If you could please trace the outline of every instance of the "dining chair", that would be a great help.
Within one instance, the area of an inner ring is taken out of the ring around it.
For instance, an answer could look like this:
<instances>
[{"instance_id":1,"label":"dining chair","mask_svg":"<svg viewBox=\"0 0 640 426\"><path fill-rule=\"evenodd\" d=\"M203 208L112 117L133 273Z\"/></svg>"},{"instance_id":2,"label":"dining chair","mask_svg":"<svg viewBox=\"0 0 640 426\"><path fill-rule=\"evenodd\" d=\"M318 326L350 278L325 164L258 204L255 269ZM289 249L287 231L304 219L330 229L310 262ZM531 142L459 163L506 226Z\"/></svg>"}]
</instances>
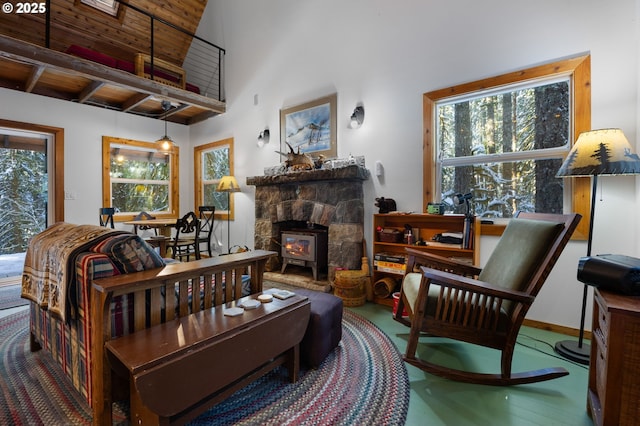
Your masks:
<instances>
[{"instance_id":1,"label":"dining chair","mask_svg":"<svg viewBox=\"0 0 640 426\"><path fill-rule=\"evenodd\" d=\"M200 222L195 213L191 211L186 214L181 218L177 218L175 226L176 231L175 236L172 240L171 244L172 258L182 261L185 257L188 262L193 255L197 261L201 258L198 241L198 236L200 229Z\"/></svg>"},{"instance_id":2,"label":"dining chair","mask_svg":"<svg viewBox=\"0 0 640 426\"><path fill-rule=\"evenodd\" d=\"M484 267L480 268L416 249L406 248L408 256L398 307L394 315L395 320L411 327L405 357L405 361L427 372L449 379L469 383L492 385L509 385L531 383L558 378L570 374L563 367L543 368L531 371L512 373L512 360L519 332L526 315L581 218L579 214L551 214L522 212L510 221ZM454 365L457 358L461 360L474 357L472 351L448 351L453 363L438 364L427 354L434 345L445 344L441 339L427 342L430 337L445 338L495 349L501 352L501 372L496 374L476 372L470 367ZM409 318L402 316L405 309Z\"/></svg>"},{"instance_id":3,"label":"dining chair","mask_svg":"<svg viewBox=\"0 0 640 426\"><path fill-rule=\"evenodd\" d=\"M213 257L211 244L211 240L213 232L214 218L215 210L215 206L199 206L200 231L197 238L200 251L202 252L202 244L206 244L206 250L209 257Z\"/></svg>"},{"instance_id":4,"label":"dining chair","mask_svg":"<svg viewBox=\"0 0 640 426\"><path fill-rule=\"evenodd\" d=\"M113 217L115 213L115 207L103 207L99 209L99 220L100 226L114 228L114 219Z\"/></svg>"}]
</instances>

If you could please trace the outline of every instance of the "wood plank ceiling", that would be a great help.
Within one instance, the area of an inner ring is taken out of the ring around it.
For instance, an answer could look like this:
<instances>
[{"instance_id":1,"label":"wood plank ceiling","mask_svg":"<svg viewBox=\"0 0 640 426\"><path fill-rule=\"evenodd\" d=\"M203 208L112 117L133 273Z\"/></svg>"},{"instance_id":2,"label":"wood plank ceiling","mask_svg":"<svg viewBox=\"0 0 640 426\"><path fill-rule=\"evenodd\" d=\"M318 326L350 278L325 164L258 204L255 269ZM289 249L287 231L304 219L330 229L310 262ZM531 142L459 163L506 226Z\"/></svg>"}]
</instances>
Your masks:
<instances>
[{"instance_id":1,"label":"wood plank ceiling","mask_svg":"<svg viewBox=\"0 0 640 426\"><path fill-rule=\"evenodd\" d=\"M50 47L45 49L45 14L0 13L0 87L156 118L163 119L162 100L170 100L173 106L167 115L167 120L189 125L225 112L225 102L145 78L123 70L109 67L65 53L70 46L77 45L99 52L113 59L133 63L137 53L150 51L149 18L121 4L118 15L114 17L84 4L79 0L50 0ZM195 33L206 4L206 0L130 0L123 2L144 10L167 22L183 28L188 32ZM154 57L178 66L182 66L193 39L157 22L154 26Z\"/></svg>"}]
</instances>

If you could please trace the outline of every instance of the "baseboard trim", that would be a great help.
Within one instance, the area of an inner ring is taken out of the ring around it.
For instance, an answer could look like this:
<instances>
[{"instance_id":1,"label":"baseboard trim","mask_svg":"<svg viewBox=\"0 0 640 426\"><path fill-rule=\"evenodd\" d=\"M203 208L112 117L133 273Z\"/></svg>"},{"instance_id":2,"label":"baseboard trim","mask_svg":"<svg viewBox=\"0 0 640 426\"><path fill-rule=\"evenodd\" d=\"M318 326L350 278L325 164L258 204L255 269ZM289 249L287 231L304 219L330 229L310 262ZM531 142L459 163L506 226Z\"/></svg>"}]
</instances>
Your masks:
<instances>
[{"instance_id":1,"label":"baseboard trim","mask_svg":"<svg viewBox=\"0 0 640 426\"><path fill-rule=\"evenodd\" d=\"M523 325L534 328L541 329L566 335L575 337L579 337L579 329L557 325L539 321L524 319ZM591 331L585 330L584 335L585 339L591 340L592 336Z\"/></svg>"}]
</instances>

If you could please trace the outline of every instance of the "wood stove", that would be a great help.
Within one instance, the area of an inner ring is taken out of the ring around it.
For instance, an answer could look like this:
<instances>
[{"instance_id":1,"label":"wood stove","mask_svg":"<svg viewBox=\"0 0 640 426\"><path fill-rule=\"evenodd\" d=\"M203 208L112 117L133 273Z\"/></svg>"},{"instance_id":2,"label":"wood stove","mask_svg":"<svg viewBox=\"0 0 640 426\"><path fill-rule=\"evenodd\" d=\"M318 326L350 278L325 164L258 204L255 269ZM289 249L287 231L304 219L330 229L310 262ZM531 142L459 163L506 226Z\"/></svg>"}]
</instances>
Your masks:
<instances>
[{"instance_id":1,"label":"wood stove","mask_svg":"<svg viewBox=\"0 0 640 426\"><path fill-rule=\"evenodd\" d=\"M281 245L282 267L281 272L283 275L288 264L312 268L313 276L314 280L318 281L318 272L326 273L327 267L327 230L317 229L300 230L292 229L281 232Z\"/></svg>"}]
</instances>

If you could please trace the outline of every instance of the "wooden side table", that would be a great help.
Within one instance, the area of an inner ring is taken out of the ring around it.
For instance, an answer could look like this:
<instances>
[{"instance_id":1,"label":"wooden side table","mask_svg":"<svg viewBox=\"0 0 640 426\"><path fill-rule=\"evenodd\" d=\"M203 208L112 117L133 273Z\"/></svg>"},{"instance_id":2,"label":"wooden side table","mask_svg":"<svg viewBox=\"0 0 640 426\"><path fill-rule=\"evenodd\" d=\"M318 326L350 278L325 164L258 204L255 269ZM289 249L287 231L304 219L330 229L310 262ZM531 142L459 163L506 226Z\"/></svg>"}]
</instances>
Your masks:
<instances>
[{"instance_id":1,"label":"wooden side table","mask_svg":"<svg viewBox=\"0 0 640 426\"><path fill-rule=\"evenodd\" d=\"M595 293L587 403L588 411L596 425L637 425L640 417L640 297L625 296L596 289Z\"/></svg>"}]
</instances>

